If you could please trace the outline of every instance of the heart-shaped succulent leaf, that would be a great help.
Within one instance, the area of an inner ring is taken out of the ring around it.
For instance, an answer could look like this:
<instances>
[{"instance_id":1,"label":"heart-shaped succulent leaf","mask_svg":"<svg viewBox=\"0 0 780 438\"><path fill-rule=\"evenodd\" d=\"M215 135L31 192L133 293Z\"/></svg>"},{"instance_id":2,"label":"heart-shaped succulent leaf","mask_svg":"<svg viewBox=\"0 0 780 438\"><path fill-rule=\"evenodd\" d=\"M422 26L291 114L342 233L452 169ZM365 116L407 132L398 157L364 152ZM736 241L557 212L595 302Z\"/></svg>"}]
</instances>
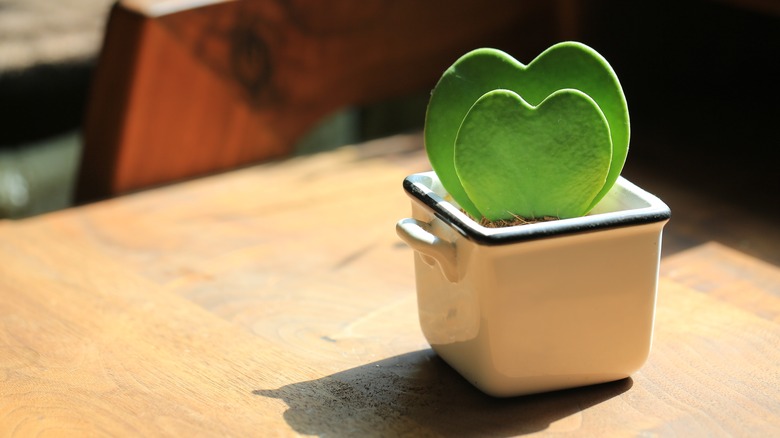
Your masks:
<instances>
[{"instance_id":1,"label":"heart-shaped succulent leaf","mask_svg":"<svg viewBox=\"0 0 780 438\"><path fill-rule=\"evenodd\" d=\"M578 42L564 42L552 46L526 66L502 51L491 49L478 49L468 53L456 61L443 75L433 91L427 110L425 126L425 143L430 163L444 186L460 206L475 217L481 213L467 193L455 168L455 141L461 124L474 103L483 95L493 90L502 89L512 90L523 98L530 105L537 106L550 95L561 89L576 89L587 95L597 104L608 123L612 145L612 154L606 180L596 196L590 200L586 213L607 193L619 176L627 155L630 132L627 105L618 79L608 62L594 50ZM568 162L558 164L564 167L569 166Z\"/></svg>"},{"instance_id":2,"label":"heart-shaped succulent leaf","mask_svg":"<svg viewBox=\"0 0 780 438\"><path fill-rule=\"evenodd\" d=\"M490 220L510 219L518 215L529 219L546 216L575 217L584 214L604 184L612 157L610 133L606 119L596 103L582 92L572 89L558 90L534 108L511 90L499 90L488 92L477 100L465 117L456 138L454 160L456 170L470 199L484 217Z\"/></svg>"}]
</instances>

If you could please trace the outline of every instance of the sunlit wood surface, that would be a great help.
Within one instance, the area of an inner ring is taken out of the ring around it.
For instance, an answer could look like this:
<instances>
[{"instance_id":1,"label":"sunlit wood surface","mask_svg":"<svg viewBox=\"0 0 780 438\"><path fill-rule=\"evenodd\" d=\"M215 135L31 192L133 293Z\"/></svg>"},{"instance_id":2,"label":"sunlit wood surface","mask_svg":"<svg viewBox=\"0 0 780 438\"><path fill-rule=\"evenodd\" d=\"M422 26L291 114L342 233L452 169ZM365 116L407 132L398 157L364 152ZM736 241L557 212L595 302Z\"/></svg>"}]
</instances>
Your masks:
<instances>
[{"instance_id":1,"label":"sunlit wood surface","mask_svg":"<svg viewBox=\"0 0 780 438\"><path fill-rule=\"evenodd\" d=\"M511 399L493 399L473 389L428 349L417 324L412 253L394 234L394 221L409 215L409 203L400 186L404 175L427 168L418 135L394 137L317 155L298 157L177 184L17 222L0 222L0 434L12 436L256 436L304 434L334 436L408 435L455 436L569 432L584 436L779 436L780 424L780 269L713 241L665 257L662 263L654 346L647 364L630 379L591 387Z\"/></svg>"}]
</instances>

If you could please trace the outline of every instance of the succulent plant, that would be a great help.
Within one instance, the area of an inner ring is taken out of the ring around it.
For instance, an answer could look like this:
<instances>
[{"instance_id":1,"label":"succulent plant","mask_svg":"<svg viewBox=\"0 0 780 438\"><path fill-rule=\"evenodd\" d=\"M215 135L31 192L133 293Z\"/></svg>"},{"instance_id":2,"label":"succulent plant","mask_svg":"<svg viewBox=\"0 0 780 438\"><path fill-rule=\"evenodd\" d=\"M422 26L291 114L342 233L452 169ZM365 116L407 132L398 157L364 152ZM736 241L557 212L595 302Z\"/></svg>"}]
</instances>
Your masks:
<instances>
[{"instance_id":1,"label":"succulent plant","mask_svg":"<svg viewBox=\"0 0 780 438\"><path fill-rule=\"evenodd\" d=\"M564 42L552 46L526 66L501 50L483 48L468 52L445 71L432 93L427 109L424 133L426 150L431 164L445 188L461 208L477 219L504 220L515 217L534 218L549 216L565 218L585 215L605 196L619 176L627 156L630 133L628 109L621 85L610 64L592 48L577 42Z\"/></svg>"}]
</instances>

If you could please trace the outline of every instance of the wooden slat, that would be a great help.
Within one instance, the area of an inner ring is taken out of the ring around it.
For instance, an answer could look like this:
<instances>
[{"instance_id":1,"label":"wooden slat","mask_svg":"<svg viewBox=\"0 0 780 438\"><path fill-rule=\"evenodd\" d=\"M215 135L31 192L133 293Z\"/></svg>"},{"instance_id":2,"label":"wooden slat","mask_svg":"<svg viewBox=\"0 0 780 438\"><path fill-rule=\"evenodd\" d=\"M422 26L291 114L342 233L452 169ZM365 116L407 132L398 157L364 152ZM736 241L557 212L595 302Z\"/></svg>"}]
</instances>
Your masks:
<instances>
[{"instance_id":1,"label":"wooden slat","mask_svg":"<svg viewBox=\"0 0 780 438\"><path fill-rule=\"evenodd\" d=\"M76 197L81 202L289 154L296 140L323 117L344 106L363 104L431 89L442 72L460 55L479 46L498 46L529 60L552 42L557 34L555 3L541 1L517 2L511 0L373 1L358 0L318 1L245 0L213 4L159 16L143 15L144 7L116 5L111 14L101 58L95 75L84 131L84 151Z\"/></svg>"}]
</instances>

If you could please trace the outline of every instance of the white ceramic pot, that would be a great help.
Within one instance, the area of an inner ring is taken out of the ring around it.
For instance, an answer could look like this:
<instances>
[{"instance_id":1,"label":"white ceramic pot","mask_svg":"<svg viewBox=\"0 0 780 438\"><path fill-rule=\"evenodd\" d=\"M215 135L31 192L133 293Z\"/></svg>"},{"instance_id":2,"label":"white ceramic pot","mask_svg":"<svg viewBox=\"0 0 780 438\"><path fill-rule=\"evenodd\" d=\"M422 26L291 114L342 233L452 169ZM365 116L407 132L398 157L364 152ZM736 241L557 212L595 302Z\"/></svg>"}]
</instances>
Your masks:
<instances>
[{"instance_id":1,"label":"white ceramic pot","mask_svg":"<svg viewBox=\"0 0 780 438\"><path fill-rule=\"evenodd\" d=\"M403 186L412 200L412 217L398 221L397 232L415 251L415 266L420 324L425 337L437 354L483 392L496 396L513 396L606 382L628 377L642 366L649 354L652 338L662 231L671 211L662 201L622 178L590 214L584 217L503 228L485 228L472 220L450 201L433 171L408 176Z\"/></svg>"}]
</instances>

